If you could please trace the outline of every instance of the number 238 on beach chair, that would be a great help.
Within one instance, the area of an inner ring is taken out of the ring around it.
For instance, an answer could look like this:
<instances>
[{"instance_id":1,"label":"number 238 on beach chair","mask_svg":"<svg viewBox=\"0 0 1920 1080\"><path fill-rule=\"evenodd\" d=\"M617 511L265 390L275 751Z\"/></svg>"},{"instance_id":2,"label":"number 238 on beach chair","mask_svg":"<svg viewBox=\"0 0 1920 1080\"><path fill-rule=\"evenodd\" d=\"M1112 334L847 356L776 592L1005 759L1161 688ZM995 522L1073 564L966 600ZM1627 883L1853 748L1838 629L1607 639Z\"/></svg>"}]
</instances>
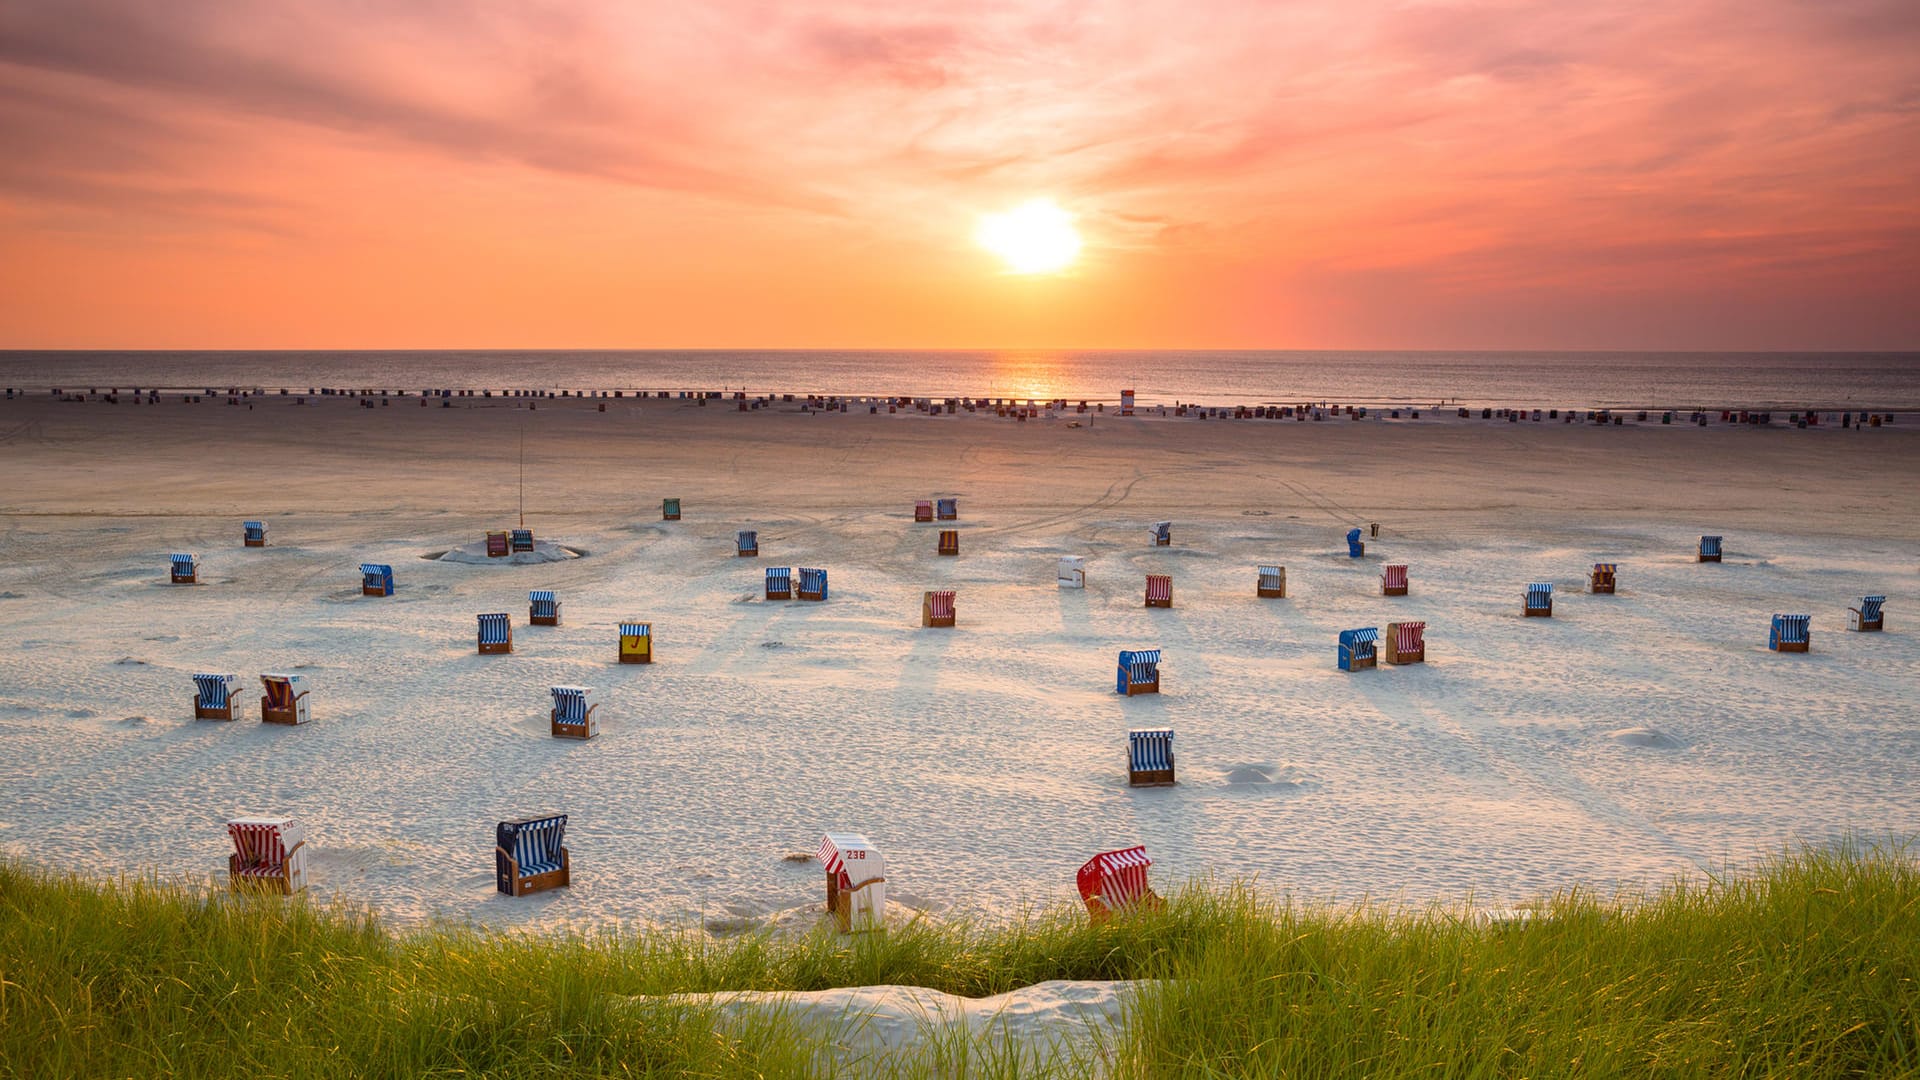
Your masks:
<instances>
[{"instance_id":1,"label":"number 238 on beach chair","mask_svg":"<svg viewBox=\"0 0 1920 1080\"><path fill-rule=\"evenodd\" d=\"M653 662L653 654L650 623L633 621L619 623L619 662L625 664L649 664Z\"/></svg>"},{"instance_id":2,"label":"number 238 on beach chair","mask_svg":"<svg viewBox=\"0 0 1920 1080\"><path fill-rule=\"evenodd\" d=\"M515 897L570 885L570 852L563 844L568 815L550 814L537 817L499 822L496 827L496 887L498 892Z\"/></svg>"},{"instance_id":3,"label":"number 238 on beach chair","mask_svg":"<svg viewBox=\"0 0 1920 1080\"><path fill-rule=\"evenodd\" d=\"M1097 854L1077 871L1076 884L1093 923L1098 924L1117 914L1138 911L1159 911L1165 903L1151 888L1147 879L1147 870L1152 864L1143 845Z\"/></svg>"},{"instance_id":4,"label":"number 238 on beach chair","mask_svg":"<svg viewBox=\"0 0 1920 1080\"><path fill-rule=\"evenodd\" d=\"M170 584L197 584L197 558L194 554L176 553L169 556L170 566Z\"/></svg>"},{"instance_id":5,"label":"number 238 on beach chair","mask_svg":"<svg viewBox=\"0 0 1920 1080\"><path fill-rule=\"evenodd\" d=\"M1128 765L1130 786L1166 786L1175 784L1175 761L1173 749L1174 732L1172 728L1132 729L1128 734Z\"/></svg>"},{"instance_id":6,"label":"number 238 on beach chair","mask_svg":"<svg viewBox=\"0 0 1920 1080\"><path fill-rule=\"evenodd\" d=\"M262 710L262 722L290 725L306 724L310 721L309 691L303 676L296 674L264 673L259 676L263 685Z\"/></svg>"},{"instance_id":7,"label":"number 238 on beach chair","mask_svg":"<svg viewBox=\"0 0 1920 1080\"><path fill-rule=\"evenodd\" d=\"M196 686L194 705L194 719L232 720L232 698L239 676L230 674L193 674L192 678Z\"/></svg>"},{"instance_id":8,"label":"number 238 on beach chair","mask_svg":"<svg viewBox=\"0 0 1920 1080\"><path fill-rule=\"evenodd\" d=\"M236 888L247 886L262 887L288 895L306 887L305 873L304 830L296 821L286 818L237 818L226 824L236 852L229 856L230 884Z\"/></svg>"},{"instance_id":9,"label":"number 238 on beach chair","mask_svg":"<svg viewBox=\"0 0 1920 1080\"><path fill-rule=\"evenodd\" d=\"M486 613L477 615L477 646L479 655L511 654L512 650L512 629L510 613Z\"/></svg>"},{"instance_id":10,"label":"number 238 on beach chair","mask_svg":"<svg viewBox=\"0 0 1920 1080\"><path fill-rule=\"evenodd\" d=\"M1128 696L1160 692L1160 671L1161 649L1145 650L1123 650L1119 652L1116 685L1116 692Z\"/></svg>"},{"instance_id":11,"label":"number 238 on beach chair","mask_svg":"<svg viewBox=\"0 0 1920 1080\"><path fill-rule=\"evenodd\" d=\"M593 700L593 688L555 686L550 688L552 702L550 732L552 736L563 738L590 739L597 733L593 713L597 705Z\"/></svg>"},{"instance_id":12,"label":"number 238 on beach chair","mask_svg":"<svg viewBox=\"0 0 1920 1080\"><path fill-rule=\"evenodd\" d=\"M529 590L529 621L531 625L546 626L559 626L561 622L561 603L554 592L549 590Z\"/></svg>"},{"instance_id":13,"label":"number 238 on beach chair","mask_svg":"<svg viewBox=\"0 0 1920 1080\"><path fill-rule=\"evenodd\" d=\"M1810 615L1798 614L1773 614L1769 634L1769 649L1778 652L1808 652L1810 648Z\"/></svg>"},{"instance_id":14,"label":"number 238 on beach chair","mask_svg":"<svg viewBox=\"0 0 1920 1080\"><path fill-rule=\"evenodd\" d=\"M825 869L827 908L841 933L877 929L883 925L886 894L884 857L862 834L824 834L816 854Z\"/></svg>"},{"instance_id":15,"label":"number 238 on beach chair","mask_svg":"<svg viewBox=\"0 0 1920 1080\"><path fill-rule=\"evenodd\" d=\"M1884 627L1883 605L1886 599L1884 595L1864 596L1859 607L1849 609L1849 628L1858 631L1882 631Z\"/></svg>"}]
</instances>

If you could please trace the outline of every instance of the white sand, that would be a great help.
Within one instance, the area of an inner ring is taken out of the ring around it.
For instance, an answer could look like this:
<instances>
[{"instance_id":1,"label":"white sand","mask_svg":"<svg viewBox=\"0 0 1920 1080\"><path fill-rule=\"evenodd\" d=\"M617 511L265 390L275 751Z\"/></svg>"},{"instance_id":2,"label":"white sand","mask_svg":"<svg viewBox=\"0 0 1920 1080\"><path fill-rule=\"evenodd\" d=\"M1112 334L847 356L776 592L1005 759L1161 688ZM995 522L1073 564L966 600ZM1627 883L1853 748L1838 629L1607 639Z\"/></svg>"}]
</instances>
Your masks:
<instances>
[{"instance_id":1,"label":"white sand","mask_svg":"<svg viewBox=\"0 0 1920 1080\"><path fill-rule=\"evenodd\" d=\"M84 405L0 402L0 850L90 872L224 873L228 816L289 813L307 824L313 888L366 900L402 923L437 913L499 925L653 919L736 931L819 901L819 866L783 860L830 828L863 831L885 850L892 899L934 913L1002 912L1071 895L1073 871L1093 851L1146 842L1160 889L1208 873L1316 898L1463 898L1500 908L1563 886L1634 885L1807 841L1920 832L1920 638L1920 432L1410 422L1025 422L966 417L771 414L654 406L457 409ZM570 812L575 887L521 900L492 889L493 822L548 809ZM514 522L516 434L527 431L528 524L583 557L525 567L428 560ZM1428 620L1429 664L1350 675L1334 668L1336 632L1399 617ZM1123 768L1127 727L1175 726L1180 786L1130 791ZM315 721L301 729L259 725L255 674L277 669L309 676ZM547 736L548 685L598 687L601 737L583 745ZM193 722L188 673L242 673L245 721ZM764 565L829 567L829 603L768 603L759 599ZM1163 646L1166 693L1127 700L1111 692L1117 649ZM934 557L936 526L910 522L913 499L958 495L962 557ZM660 662L616 666L614 622L651 620ZM1810 655L1766 651L1772 611L1813 614ZM515 611L515 654L476 656L474 613ZM1845 608L1865 592L1889 593L1887 634L1846 634ZM918 628L921 589L958 588L958 629ZM1578 587L1593 560L1622 563L1619 596L1587 597ZM558 590L566 626L525 625L530 588ZM397 596L361 598L357 564L393 563ZM1053 560L1064 552L1088 556L1088 590L1057 591ZM204 585L165 585L167 551L198 551ZM1255 599L1254 565L1286 564L1290 599ZM1556 582L1555 618L1520 617L1523 585ZM1358 562L1344 556L1344 529L1378 519L1387 531ZM1410 563L1412 596L1377 596L1380 563ZM1146 572L1173 573L1175 608L1141 607ZM1692 545L1701 532L1726 534L1726 563L1696 565ZM267 518L273 547L242 549L240 520ZM733 558L734 530L759 528L763 558ZM1146 522L1173 518L1175 547L1148 547ZM683 497L685 520L660 522L660 497Z\"/></svg>"}]
</instances>

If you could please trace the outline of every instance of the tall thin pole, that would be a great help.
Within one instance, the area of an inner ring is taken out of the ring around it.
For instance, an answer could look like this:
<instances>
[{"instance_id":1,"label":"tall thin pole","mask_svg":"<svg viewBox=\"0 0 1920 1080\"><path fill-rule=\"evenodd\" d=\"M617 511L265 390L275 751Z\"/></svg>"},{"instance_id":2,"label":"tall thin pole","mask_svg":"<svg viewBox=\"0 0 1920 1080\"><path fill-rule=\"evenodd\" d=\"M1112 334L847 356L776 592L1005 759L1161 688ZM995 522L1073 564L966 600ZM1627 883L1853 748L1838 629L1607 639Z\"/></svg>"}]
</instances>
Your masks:
<instances>
[{"instance_id":1,"label":"tall thin pole","mask_svg":"<svg viewBox=\"0 0 1920 1080\"><path fill-rule=\"evenodd\" d=\"M524 530L525 525L524 518L524 427L520 433L519 448L519 526Z\"/></svg>"}]
</instances>

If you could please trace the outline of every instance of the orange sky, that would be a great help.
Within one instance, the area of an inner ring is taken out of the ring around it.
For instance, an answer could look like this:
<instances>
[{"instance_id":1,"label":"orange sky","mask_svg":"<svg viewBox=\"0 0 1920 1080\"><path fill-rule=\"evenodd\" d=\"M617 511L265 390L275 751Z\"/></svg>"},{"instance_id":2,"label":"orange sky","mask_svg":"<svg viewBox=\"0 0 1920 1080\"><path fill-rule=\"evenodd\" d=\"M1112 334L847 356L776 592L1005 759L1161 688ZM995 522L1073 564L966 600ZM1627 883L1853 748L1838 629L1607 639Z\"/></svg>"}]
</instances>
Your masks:
<instances>
[{"instance_id":1,"label":"orange sky","mask_svg":"<svg viewBox=\"0 0 1920 1080\"><path fill-rule=\"evenodd\" d=\"M0 347L463 347L1920 348L1920 5L1911 0L1758 0L1164 3L746 3L189 0L12 0L0 5ZM1062 275L1015 277L971 240L978 216L1039 195L1074 213L1087 246Z\"/></svg>"}]
</instances>

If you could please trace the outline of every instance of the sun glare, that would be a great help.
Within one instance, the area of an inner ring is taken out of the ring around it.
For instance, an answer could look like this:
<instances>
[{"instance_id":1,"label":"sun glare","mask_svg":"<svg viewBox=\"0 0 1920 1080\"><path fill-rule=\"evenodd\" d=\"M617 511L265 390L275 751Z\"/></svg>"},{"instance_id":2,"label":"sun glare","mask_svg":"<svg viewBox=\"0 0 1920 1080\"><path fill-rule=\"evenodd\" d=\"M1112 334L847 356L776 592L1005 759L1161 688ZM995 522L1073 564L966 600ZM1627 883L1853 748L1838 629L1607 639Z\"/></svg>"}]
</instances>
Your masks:
<instances>
[{"instance_id":1,"label":"sun glare","mask_svg":"<svg viewBox=\"0 0 1920 1080\"><path fill-rule=\"evenodd\" d=\"M1044 198L1031 200L1005 212L983 216L975 233L977 242L1003 259L1009 271L1018 274L1036 274L1057 272L1069 266L1079 254L1082 240L1073 226L1073 217L1050 200Z\"/></svg>"}]
</instances>

